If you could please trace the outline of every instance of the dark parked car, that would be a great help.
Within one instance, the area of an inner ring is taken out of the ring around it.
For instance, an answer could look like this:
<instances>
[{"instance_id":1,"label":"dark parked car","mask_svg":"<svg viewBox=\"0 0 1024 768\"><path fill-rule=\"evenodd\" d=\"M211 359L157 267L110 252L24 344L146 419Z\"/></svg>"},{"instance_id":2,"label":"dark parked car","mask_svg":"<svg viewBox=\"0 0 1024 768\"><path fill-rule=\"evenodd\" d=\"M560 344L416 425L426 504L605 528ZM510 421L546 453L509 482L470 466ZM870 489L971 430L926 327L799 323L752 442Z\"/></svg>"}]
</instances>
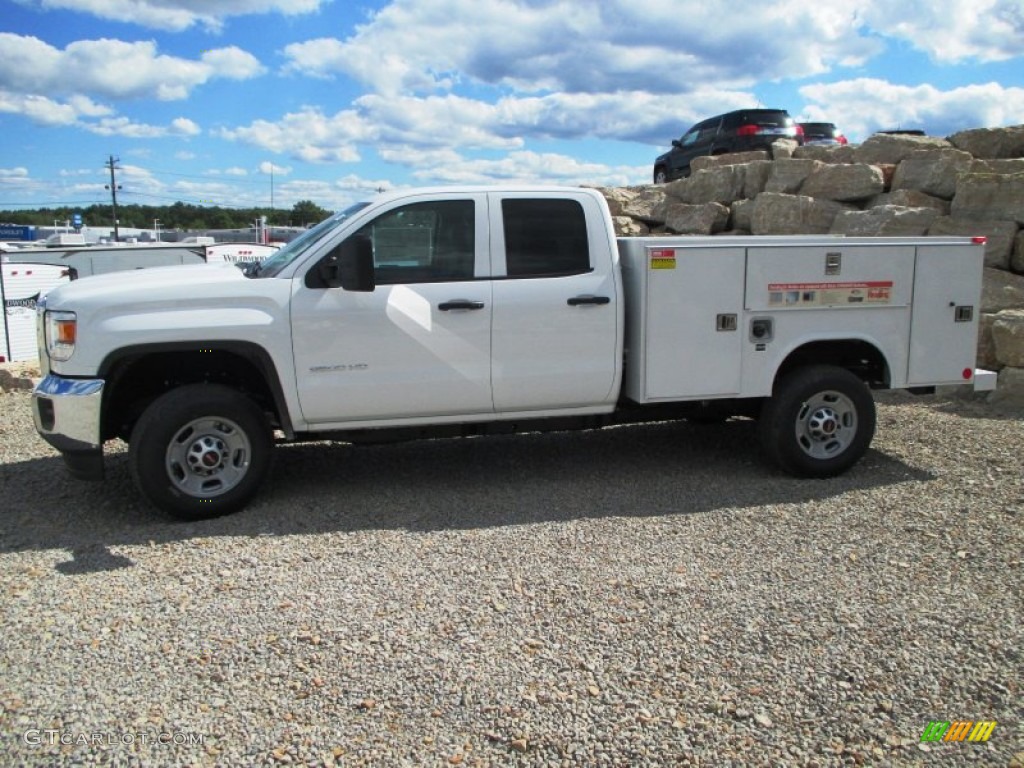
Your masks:
<instances>
[{"instance_id":1,"label":"dark parked car","mask_svg":"<svg viewBox=\"0 0 1024 768\"><path fill-rule=\"evenodd\" d=\"M690 176L690 163L695 157L764 149L768 149L775 140L782 138L794 139L802 145L803 137L800 127L795 123L786 110L774 109L745 109L731 112L708 119L694 125L680 139L672 141L672 149L656 159L654 166L654 183L660 183Z\"/></svg>"},{"instance_id":2,"label":"dark parked car","mask_svg":"<svg viewBox=\"0 0 1024 768\"><path fill-rule=\"evenodd\" d=\"M847 139L838 129L833 123L825 122L804 122L799 124L804 132L804 145L819 145L830 146L843 145L847 144Z\"/></svg>"}]
</instances>

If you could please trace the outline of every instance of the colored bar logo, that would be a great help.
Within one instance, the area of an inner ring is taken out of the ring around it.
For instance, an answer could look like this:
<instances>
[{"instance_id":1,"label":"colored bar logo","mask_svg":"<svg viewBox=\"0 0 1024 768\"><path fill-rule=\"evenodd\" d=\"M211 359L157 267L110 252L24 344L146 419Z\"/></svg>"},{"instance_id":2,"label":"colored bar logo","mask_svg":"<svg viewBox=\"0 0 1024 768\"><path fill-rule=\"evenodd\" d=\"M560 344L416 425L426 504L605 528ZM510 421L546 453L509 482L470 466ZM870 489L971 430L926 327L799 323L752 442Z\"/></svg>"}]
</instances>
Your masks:
<instances>
[{"instance_id":1,"label":"colored bar logo","mask_svg":"<svg viewBox=\"0 0 1024 768\"><path fill-rule=\"evenodd\" d=\"M956 741L961 742L965 740L972 742L987 742L998 722L994 721L931 721L925 729L921 737L921 742Z\"/></svg>"}]
</instances>

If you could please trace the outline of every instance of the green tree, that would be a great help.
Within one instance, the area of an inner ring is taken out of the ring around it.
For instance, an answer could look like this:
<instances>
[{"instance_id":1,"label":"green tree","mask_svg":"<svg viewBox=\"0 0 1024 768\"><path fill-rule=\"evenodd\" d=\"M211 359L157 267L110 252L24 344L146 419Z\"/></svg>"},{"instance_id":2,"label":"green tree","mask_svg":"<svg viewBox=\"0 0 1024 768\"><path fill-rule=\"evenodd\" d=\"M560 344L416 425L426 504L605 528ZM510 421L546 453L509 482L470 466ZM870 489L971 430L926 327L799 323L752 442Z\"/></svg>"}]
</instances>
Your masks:
<instances>
[{"instance_id":1,"label":"green tree","mask_svg":"<svg viewBox=\"0 0 1024 768\"><path fill-rule=\"evenodd\" d=\"M309 200L301 200L294 205L291 214L291 221L294 226L306 226L318 223L331 216L330 211L324 209Z\"/></svg>"}]
</instances>

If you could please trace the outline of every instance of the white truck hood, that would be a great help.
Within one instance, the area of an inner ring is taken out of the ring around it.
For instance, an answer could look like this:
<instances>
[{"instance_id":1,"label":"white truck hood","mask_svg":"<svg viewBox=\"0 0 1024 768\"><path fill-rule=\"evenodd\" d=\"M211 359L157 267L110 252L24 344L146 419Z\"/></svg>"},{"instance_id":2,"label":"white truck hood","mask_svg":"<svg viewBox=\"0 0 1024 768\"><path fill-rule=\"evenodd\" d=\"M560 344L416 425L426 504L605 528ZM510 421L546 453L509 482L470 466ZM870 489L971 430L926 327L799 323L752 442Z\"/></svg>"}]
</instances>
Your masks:
<instances>
[{"instance_id":1,"label":"white truck hood","mask_svg":"<svg viewBox=\"0 0 1024 768\"><path fill-rule=\"evenodd\" d=\"M290 347L289 303L292 286L289 279L248 279L237 266L225 263L163 267L113 273L80 279L55 289L45 297L46 311L73 311L78 321L76 349L68 361L52 363L51 368L62 375L87 376L96 373L109 351L139 345L196 343L200 346L219 340L257 343L264 347L280 344Z\"/></svg>"},{"instance_id":2,"label":"white truck hood","mask_svg":"<svg viewBox=\"0 0 1024 768\"><path fill-rule=\"evenodd\" d=\"M60 286L47 294L47 308L76 310L92 306L165 300L176 301L202 294L220 293L230 295L245 294L245 289L233 287L240 282L250 282L237 266L227 263L180 265L121 271L85 277Z\"/></svg>"}]
</instances>

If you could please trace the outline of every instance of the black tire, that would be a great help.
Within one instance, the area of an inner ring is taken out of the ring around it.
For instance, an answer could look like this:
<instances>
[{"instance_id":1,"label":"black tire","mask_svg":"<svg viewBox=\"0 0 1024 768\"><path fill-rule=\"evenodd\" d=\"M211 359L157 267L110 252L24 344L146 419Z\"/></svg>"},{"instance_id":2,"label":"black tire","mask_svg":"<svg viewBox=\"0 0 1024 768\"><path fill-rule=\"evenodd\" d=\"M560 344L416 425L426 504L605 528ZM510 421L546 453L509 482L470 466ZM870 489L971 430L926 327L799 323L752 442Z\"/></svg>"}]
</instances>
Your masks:
<instances>
[{"instance_id":1,"label":"black tire","mask_svg":"<svg viewBox=\"0 0 1024 768\"><path fill-rule=\"evenodd\" d=\"M256 404L243 394L226 386L211 384L195 384L174 389L153 401L138 420L132 432L129 451L129 463L134 481L142 494L161 510L182 520L201 520L231 513L240 509L251 499L268 473L273 445L269 422Z\"/></svg>"},{"instance_id":2,"label":"black tire","mask_svg":"<svg viewBox=\"0 0 1024 768\"><path fill-rule=\"evenodd\" d=\"M777 382L772 397L764 403L758 426L761 443L768 458L785 471L795 476L823 478L841 474L855 464L866 452L873 438L876 424L875 404L867 385L847 369L826 365L814 365L792 371Z\"/></svg>"},{"instance_id":3,"label":"black tire","mask_svg":"<svg viewBox=\"0 0 1024 768\"><path fill-rule=\"evenodd\" d=\"M654 176L653 180L655 184L665 184L668 180L667 174L665 168L661 167L657 167L654 172Z\"/></svg>"}]
</instances>

